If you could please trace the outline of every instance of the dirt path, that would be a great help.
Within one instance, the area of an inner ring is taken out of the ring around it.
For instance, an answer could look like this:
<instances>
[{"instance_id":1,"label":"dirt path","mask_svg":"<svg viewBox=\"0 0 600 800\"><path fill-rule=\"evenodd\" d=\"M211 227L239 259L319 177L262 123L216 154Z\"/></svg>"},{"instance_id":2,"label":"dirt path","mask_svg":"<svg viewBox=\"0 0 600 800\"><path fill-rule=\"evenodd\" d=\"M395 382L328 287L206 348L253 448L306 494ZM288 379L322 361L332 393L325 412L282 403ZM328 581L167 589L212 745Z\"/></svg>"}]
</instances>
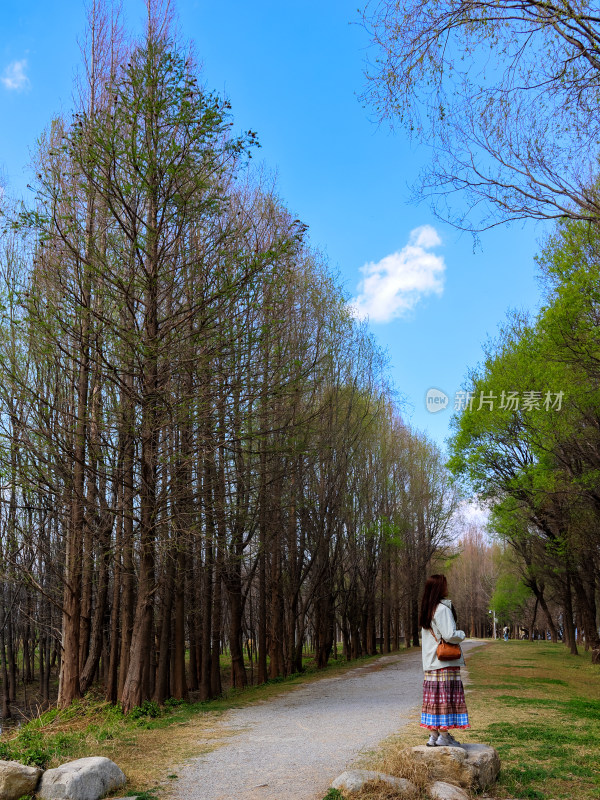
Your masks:
<instances>
[{"instance_id":1,"label":"dirt path","mask_svg":"<svg viewBox=\"0 0 600 800\"><path fill-rule=\"evenodd\" d=\"M169 796L174 800L317 800L323 797L332 780L353 762L361 752L372 748L407 722L411 713L421 704L423 675L420 649L412 653L382 657L373 664L351 670L341 675L312 682L282 695L249 707L228 711L223 720L223 727L231 736L223 746L208 754L191 760L176 770L178 777ZM480 646L480 642L466 642L465 651Z\"/></svg>"}]
</instances>

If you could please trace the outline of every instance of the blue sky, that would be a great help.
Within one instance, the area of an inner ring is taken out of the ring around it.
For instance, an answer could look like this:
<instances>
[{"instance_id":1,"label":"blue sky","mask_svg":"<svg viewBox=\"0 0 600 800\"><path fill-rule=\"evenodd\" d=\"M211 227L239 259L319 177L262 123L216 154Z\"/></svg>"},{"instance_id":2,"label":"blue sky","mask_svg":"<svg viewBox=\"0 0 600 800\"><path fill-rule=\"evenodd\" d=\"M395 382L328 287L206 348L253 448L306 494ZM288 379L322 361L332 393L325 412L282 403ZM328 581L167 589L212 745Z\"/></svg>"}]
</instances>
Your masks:
<instances>
[{"instance_id":1,"label":"blue sky","mask_svg":"<svg viewBox=\"0 0 600 800\"><path fill-rule=\"evenodd\" d=\"M236 128L257 130L262 147L260 157L276 176L280 195L291 211L309 225L311 243L325 253L347 292L355 298L359 312L368 313L373 334L389 353L393 380L404 401L404 417L442 445L448 433L449 409L433 415L425 408L425 392L435 386L452 396L481 357L481 343L496 331L509 308L535 308L540 300L533 258L545 229L540 225L501 227L483 234L475 253L472 238L434 219L426 203L408 205L409 185L430 156L426 147L411 146L403 132L377 125L358 98L365 85L363 71L368 52L368 36L358 23L357 2L305 0L300 4L261 0L250 3L239 0L179 0L177 5L181 34L194 42L207 85L231 99ZM28 162L38 137L55 112L69 112L79 54L77 42L84 29L83 3L3 0L0 36L0 166L14 194L26 192ZM139 26L145 10L141 0L123 0L126 19L133 28Z\"/></svg>"}]
</instances>

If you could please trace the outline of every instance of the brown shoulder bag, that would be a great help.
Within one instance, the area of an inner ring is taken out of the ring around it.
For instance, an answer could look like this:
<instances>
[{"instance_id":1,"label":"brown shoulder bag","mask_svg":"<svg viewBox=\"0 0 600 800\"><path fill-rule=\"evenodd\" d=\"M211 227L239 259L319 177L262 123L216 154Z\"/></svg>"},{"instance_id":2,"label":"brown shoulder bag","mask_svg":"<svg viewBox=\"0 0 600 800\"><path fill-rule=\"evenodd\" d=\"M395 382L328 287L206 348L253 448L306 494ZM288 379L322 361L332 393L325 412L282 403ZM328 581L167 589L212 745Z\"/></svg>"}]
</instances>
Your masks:
<instances>
[{"instance_id":1,"label":"brown shoulder bag","mask_svg":"<svg viewBox=\"0 0 600 800\"><path fill-rule=\"evenodd\" d=\"M438 642L436 652L438 660L443 661L455 660L461 657L462 653L460 645L446 642L441 636L439 642L432 629L430 629L435 641Z\"/></svg>"}]
</instances>

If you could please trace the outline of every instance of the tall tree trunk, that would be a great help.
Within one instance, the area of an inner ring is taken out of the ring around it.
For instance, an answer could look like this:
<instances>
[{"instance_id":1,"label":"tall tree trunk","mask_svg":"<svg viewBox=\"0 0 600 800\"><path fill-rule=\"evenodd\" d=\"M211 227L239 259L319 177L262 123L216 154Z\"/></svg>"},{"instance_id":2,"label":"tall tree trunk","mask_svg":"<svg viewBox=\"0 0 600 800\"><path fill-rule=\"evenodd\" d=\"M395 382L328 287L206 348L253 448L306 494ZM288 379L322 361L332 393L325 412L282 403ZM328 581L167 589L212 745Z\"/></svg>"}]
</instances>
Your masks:
<instances>
[{"instance_id":1,"label":"tall tree trunk","mask_svg":"<svg viewBox=\"0 0 600 800\"><path fill-rule=\"evenodd\" d=\"M149 679L150 645L152 636L155 586L155 542L157 519L158 420L158 278L159 258L158 253L157 188L152 184L149 191L148 254L145 300L144 356L142 386L141 423L140 551L139 584L127 677L123 688L122 705L125 713L149 697ZM152 117L147 123L149 131L156 122ZM149 115L156 112L150 101ZM149 53L149 61L156 57ZM153 172L152 181L158 180Z\"/></svg>"},{"instance_id":2,"label":"tall tree trunk","mask_svg":"<svg viewBox=\"0 0 600 800\"><path fill-rule=\"evenodd\" d=\"M383 614L382 627L383 645L382 652L391 653L391 559L389 547L387 544L385 547L384 559L382 567L382 573L383 577L382 584L382 598Z\"/></svg>"},{"instance_id":3,"label":"tall tree trunk","mask_svg":"<svg viewBox=\"0 0 600 800\"><path fill-rule=\"evenodd\" d=\"M169 682L172 624L173 589L175 573L174 554L170 551L166 553L166 565L164 569L161 617L159 628L158 657L158 664L157 673L153 696L156 703L163 704L169 693Z\"/></svg>"},{"instance_id":4,"label":"tall tree trunk","mask_svg":"<svg viewBox=\"0 0 600 800\"><path fill-rule=\"evenodd\" d=\"M88 656L80 677L80 689L82 694L86 693L94 678L102 653L104 637L104 622L106 617L109 581L109 560L111 556L110 545L110 532L112 528L112 520L105 521L100 533L100 546L101 550L99 560L98 588L96 595L96 602L90 635L91 644Z\"/></svg>"},{"instance_id":5,"label":"tall tree trunk","mask_svg":"<svg viewBox=\"0 0 600 800\"><path fill-rule=\"evenodd\" d=\"M212 697L211 683L212 667L213 658L219 659L219 653L211 652L214 596L215 572L215 543L214 494L214 462L212 456L208 451L211 446L211 436L210 419L207 414L205 425L203 499L205 531L203 574L204 586L202 628L202 645L200 691L202 700L206 700Z\"/></svg>"},{"instance_id":6,"label":"tall tree trunk","mask_svg":"<svg viewBox=\"0 0 600 800\"><path fill-rule=\"evenodd\" d=\"M272 679L283 675L283 641L284 637L283 620L283 599L281 589L281 546L278 521L276 522L274 531L270 538L272 547L271 554L270 593L271 597L270 614L269 647L269 677Z\"/></svg>"},{"instance_id":7,"label":"tall tree trunk","mask_svg":"<svg viewBox=\"0 0 600 800\"><path fill-rule=\"evenodd\" d=\"M243 602L240 576L236 575L232 578L228 578L227 588L229 603L230 624L229 629L229 638L232 666L232 686L236 688L243 688L248 684L244 661L242 634Z\"/></svg>"},{"instance_id":8,"label":"tall tree trunk","mask_svg":"<svg viewBox=\"0 0 600 800\"><path fill-rule=\"evenodd\" d=\"M0 585L0 589L2 593L2 626L0 629L0 656L2 668L2 719L9 719L12 715L10 707L11 698L10 695L9 672L7 666L7 656L5 642L6 635L5 634L7 618L5 595L5 589L4 585Z\"/></svg>"},{"instance_id":9,"label":"tall tree trunk","mask_svg":"<svg viewBox=\"0 0 600 800\"><path fill-rule=\"evenodd\" d=\"M575 637L575 633L573 617L572 594L571 587L571 576L567 571L563 594L563 604L564 628L565 642L570 649L570 653L574 655L578 655L578 651Z\"/></svg>"},{"instance_id":10,"label":"tall tree trunk","mask_svg":"<svg viewBox=\"0 0 600 800\"><path fill-rule=\"evenodd\" d=\"M574 573L572 579L573 585L577 599L577 604L582 620L586 642L592 650L592 663L596 664L600 663L600 638L598 631L596 620L595 585L592 584L592 590L590 598L585 590L583 582L578 574Z\"/></svg>"},{"instance_id":11,"label":"tall tree trunk","mask_svg":"<svg viewBox=\"0 0 600 800\"><path fill-rule=\"evenodd\" d=\"M108 670L105 696L109 702L115 704L118 699L119 622L121 582L121 554L123 535L123 513L117 513L116 525L112 596L110 619L110 645L108 661ZM118 478L117 509L122 502L122 474Z\"/></svg>"},{"instance_id":12,"label":"tall tree trunk","mask_svg":"<svg viewBox=\"0 0 600 800\"><path fill-rule=\"evenodd\" d=\"M258 574L259 579L258 594L258 649L257 672L257 683L261 684L267 682L267 593L267 558L266 554L267 540L267 518L265 481L263 464L261 468L261 487L259 499L260 509L259 533Z\"/></svg>"},{"instance_id":13,"label":"tall tree trunk","mask_svg":"<svg viewBox=\"0 0 600 800\"><path fill-rule=\"evenodd\" d=\"M126 390L121 393L122 417L123 465L123 485L122 520L123 532L122 555L120 644L120 657L117 692L118 700L122 699L125 682L129 668L129 661L132 637L135 599L134 542L134 468L135 442L133 432L134 420L133 399L133 378L129 369L125 377Z\"/></svg>"},{"instance_id":14,"label":"tall tree trunk","mask_svg":"<svg viewBox=\"0 0 600 800\"><path fill-rule=\"evenodd\" d=\"M80 674L83 670L89 654L90 647L92 604L94 565L94 544L90 524L84 524L81 593L79 667ZM93 508L90 502L88 507Z\"/></svg>"},{"instance_id":15,"label":"tall tree trunk","mask_svg":"<svg viewBox=\"0 0 600 800\"><path fill-rule=\"evenodd\" d=\"M180 536L178 544L177 563L177 577L175 585L175 627L173 673L172 678L172 694L175 698L187 700L188 692L186 677L185 660L186 645L185 636L185 615L186 563L187 557L184 538Z\"/></svg>"}]
</instances>

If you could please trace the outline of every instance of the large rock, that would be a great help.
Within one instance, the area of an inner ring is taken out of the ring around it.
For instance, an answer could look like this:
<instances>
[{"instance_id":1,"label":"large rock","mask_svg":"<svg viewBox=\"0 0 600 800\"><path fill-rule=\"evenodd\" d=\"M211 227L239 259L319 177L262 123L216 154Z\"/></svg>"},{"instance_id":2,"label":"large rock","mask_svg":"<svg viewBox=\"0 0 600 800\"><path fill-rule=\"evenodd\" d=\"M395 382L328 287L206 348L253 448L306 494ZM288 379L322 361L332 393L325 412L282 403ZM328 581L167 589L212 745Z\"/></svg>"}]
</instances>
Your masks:
<instances>
[{"instance_id":1,"label":"large rock","mask_svg":"<svg viewBox=\"0 0 600 800\"><path fill-rule=\"evenodd\" d=\"M461 747L436 747L418 746L412 748L413 757L419 762L426 765L430 777L434 780L457 784L465 788L484 789L496 781L500 768L500 760L497 752L494 748L480 744L466 744Z\"/></svg>"},{"instance_id":2,"label":"large rock","mask_svg":"<svg viewBox=\"0 0 600 800\"><path fill-rule=\"evenodd\" d=\"M492 785L497 781L501 766L500 758L497 752L493 747L481 744L473 743L462 745L467 754L467 762L474 770L474 782L473 787L480 790Z\"/></svg>"},{"instance_id":3,"label":"large rock","mask_svg":"<svg viewBox=\"0 0 600 800\"><path fill-rule=\"evenodd\" d=\"M438 781L429 788L429 793L432 800L469 800L469 796L465 790L459 787L449 783Z\"/></svg>"},{"instance_id":4,"label":"large rock","mask_svg":"<svg viewBox=\"0 0 600 800\"><path fill-rule=\"evenodd\" d=\"M399 797L414 797L417 793L417 787L409 780L388 775L384 773L368 770L356 769L346 771L333 781L330 787L336 789L350 793L354 793L360 791L367 782L379 780L387 783L396 789Z\"/></svg>"},{"instance_id":5,"label":"large rock","mask_svg":"<svg viewBox=\"0 0 600 800\"><path fill-rule=\"evenodd\" d=\"M438 747L416 746L411 749L413 759L426 767L428 774L433 781L443 781L468 787L472 784L474 776L473 771L466 763L467 755L464 749L456 747Z\"/></svg>"},{"instance_id":6,"label":"large rock","mask_svg":"<svg viewBox=\"0 0 600 800\"><path fill-rule=\"evenodd\" d=\"M125 775L116 764L107 758L99 757L91 757L76 760L47 771L43 774L38 791L38 797L42 800L100 800L107 792L111 792L126 784Z\"/></svg>"},{"instance_id":7,"label":"large rock","mask_svg":"<svg viewBox=\"0 0 600 800\"><path fill-rule=\"evenodd\" d=\"M0 761L0 798L3 800L16 800L25 795L32 794L35 790L39 780L42 770L37 767L28 766L12 761Z\"/></svg>"}]
</instances>

